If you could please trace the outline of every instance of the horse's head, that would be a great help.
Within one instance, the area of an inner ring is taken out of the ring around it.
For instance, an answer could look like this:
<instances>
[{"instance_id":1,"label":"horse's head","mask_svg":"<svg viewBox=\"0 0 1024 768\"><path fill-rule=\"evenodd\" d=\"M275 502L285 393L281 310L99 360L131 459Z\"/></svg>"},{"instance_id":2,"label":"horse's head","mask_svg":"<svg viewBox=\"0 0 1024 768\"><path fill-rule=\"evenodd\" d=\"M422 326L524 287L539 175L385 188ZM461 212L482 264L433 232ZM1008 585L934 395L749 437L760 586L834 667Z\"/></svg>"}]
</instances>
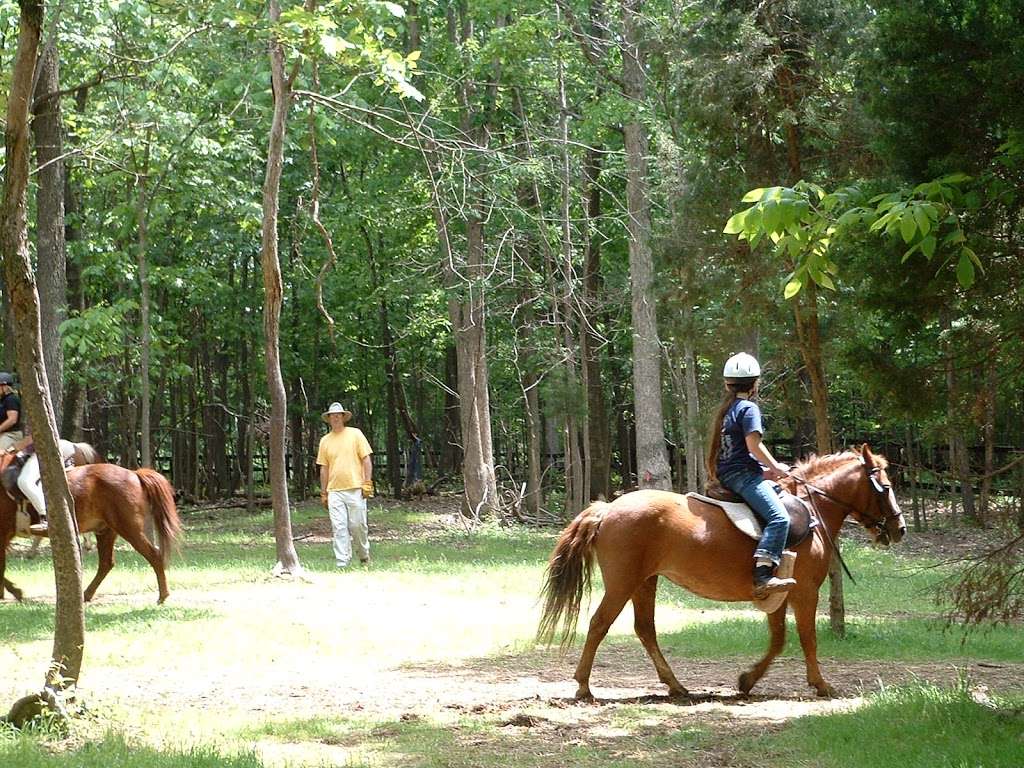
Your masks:
<instances>
[{"instance_id":1,"label":"horse's head","mask_svg":"<svg viewBox=\"0 0 1024 768\"><path fill-rule=\"evenodd\" d=\"M906 533L906 524L892 489L891 483L886 472L887 463L884 457L874 455L866 444L862 444L860 457L864 472L864 480L868 502L859 505L855 517L868 531L874 542L886 546L892 543L898 543Z\"/></svg>"}]
</instances>

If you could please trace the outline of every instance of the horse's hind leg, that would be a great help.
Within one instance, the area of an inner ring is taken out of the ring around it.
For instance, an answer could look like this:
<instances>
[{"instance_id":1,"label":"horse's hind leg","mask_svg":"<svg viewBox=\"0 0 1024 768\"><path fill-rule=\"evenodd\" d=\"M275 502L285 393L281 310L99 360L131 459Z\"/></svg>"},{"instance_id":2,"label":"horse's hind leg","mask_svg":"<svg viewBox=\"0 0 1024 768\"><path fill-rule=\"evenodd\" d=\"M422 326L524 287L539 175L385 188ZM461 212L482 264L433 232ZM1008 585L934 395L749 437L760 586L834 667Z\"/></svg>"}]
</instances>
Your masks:
<instances>
[{"instance_id":1,"label":"horse's hind leg","mask_svg":"<svg viewBox=\"0 0 1024 768\"><path fill-rule=\"evenodd\" d=\"M6 563L6 548L9 542L9 538L7 542L0 541L3 546L0 549L0 600L4 599L5 587L17 601L21 602L23 599L23 592L7 579L5 575Z\"/></svg>"},{"instance_id":2,"label":"horse's hind leg","mask_svg":"<svg viewBox=\"0 0 1024 768\"><path fill-rule=\"evenodd\" d=\"M576 699L589 701L593 699L589 684L594 659L598 647L603 640L612 624L621 612L625 604L631 597L638 585L638 580L631 578L626 584L618 583L611 574L606 572L604 576L606 592L591 620L588 633L574 677L578 684Z\"/></svg>"},{"instance_id":3,"label":"horse's hind leg","mask_svg":"<svg viewBox=\"0 0 1024 768\"><path fill-rule=\"evenodd\" d=\"M654 575L643 582L632 597L634 613L634 629L657 670L660 681L668 686L670 695L675 696L686 696L688 692L678 681L664 657L657 641L655 625L655 602L658 576Z\"/></svg>"},{"instance_id":4,"label":"horse's hind leg","mask_svg":"<svg viewBox=\"0 0 1024 768\"><path fill-rule=\"evenodd\" d=\"M815 590L802 595L796 600L792 594L790 599L793 604L795 620L801 645L804 655L808 684L816 690L818 696L825 698L835 696L835 690L822 677L817 658L816 619L816 612L819 593Z\"/></svg>"},{"instance_id":5,"label":"horse's hind leg","mask_svg":"<svg viewBox=\"0 0 1024 768\"><path fill-rule=\"evenodd\" d=\"M99 562L96 574L84 592L84 601L89 602L106 576L114 566L114 544L118 535L108 527L103 529L96 531L97 549Z\"/></svg>"},{"instance_id":6,"label":"horse's hind leg","mask_svg":"<svg viewBox=\"0 0 1024 768\"><path fill-rule=\"evenodd\" d=\"M140 527L139 529L121 531L121 534L138 553L144 557L154 570L157 579L159 595L157 603L162 604L169 595L165 574L163 554L146 536Z\"/></svg>"},{"instance_id":7,"label":"horse's hind leg","mask_svg":"<svg viewBox=\"0 0 1024 768\"><path fill-rule=\"evenodd\" d=\"M740 675L738 684L740 691L744 694L748 694L765 673L768 668L784 647L785 637L785 629L786 605L785 601L782 606L766 617L770 633L769 648L763 657L750 669Z\"/></svg>"}]
</instances>

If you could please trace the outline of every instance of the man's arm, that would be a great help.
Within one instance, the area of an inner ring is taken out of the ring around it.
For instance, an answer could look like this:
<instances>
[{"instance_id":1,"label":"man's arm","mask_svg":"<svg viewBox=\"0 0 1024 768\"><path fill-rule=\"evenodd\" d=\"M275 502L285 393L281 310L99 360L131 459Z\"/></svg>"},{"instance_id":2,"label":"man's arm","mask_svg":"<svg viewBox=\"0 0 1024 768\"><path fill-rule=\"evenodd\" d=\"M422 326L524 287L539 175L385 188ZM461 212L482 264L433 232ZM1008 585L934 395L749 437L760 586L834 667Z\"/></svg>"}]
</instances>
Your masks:
<instances>
[{"instance_id":1,"label":"man's arm","mask_svg":"<svg viewBox=\"0 0 1024 768\"><path fill-rule=\"evenodd\" d=\"M321 464L320 467L320 476L321 498L326 507L328 494L328 484L329 474L327 465Z\"/></svg>"},{"instance_id":2,"label":"man's arm","mask_svg":"<svg viewBox=\"0 0 1024 768\"><path fill-rule=\"evenodd\" d=\"M364 484L372 482L372 474L373 468L372 459L372 455L369 454L362 459L362 464L363 482Z\"/></svg>"},{"instance_id":3,"label":"man's arm","mask_svg":"<svg viewBox=\"0 0 1024 768\"><path fill-rule=\"evenodd\" d=\"M0 434L8 431L17 423L19 415L19 411L9 411L6 412L7 416L0 424Z\"/></svg>"}]
</instances>

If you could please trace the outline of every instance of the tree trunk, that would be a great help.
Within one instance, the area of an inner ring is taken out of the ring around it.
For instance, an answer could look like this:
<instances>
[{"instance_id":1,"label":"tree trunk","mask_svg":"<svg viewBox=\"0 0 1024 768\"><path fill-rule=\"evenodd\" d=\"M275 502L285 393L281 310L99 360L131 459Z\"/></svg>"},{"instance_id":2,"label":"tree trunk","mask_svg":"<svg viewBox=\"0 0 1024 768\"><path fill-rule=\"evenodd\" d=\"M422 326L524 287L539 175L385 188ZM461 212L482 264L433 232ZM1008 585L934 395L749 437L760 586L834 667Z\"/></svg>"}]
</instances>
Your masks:
<instances>
[{"instance_id":1,"label":"tree trunk","mask_svg":"<svg viewBox=\"0 0 1024 768\"><path fill-rule=\"evenodd\" d=\"M610 470L611 450L610 428L605 400L600 361L601 340L595 328L602 285L600 266L601 250L599 238L590 236L590 231L601 217L601 189L598 183L600 155L591 148L587 153L584 168L587 222L584 231L583 315L580 324L582 371L583 382L586 392L587 410L585 427L589 484L589 500L609 499L611 494Z\"/></svg>"},{"instance_id":2,"label":"tree trunk","mask_svg":"<svg viewBox=\"0 0 1024 768\"><path fill-rule=\"evenodd\" d=\"M989 507L992 487L992 474L994 470L996 432L995 434L996 404L998 393L997 351L994 347L988 356L985 365L984 416L983 432L984 454L983 480L981 485L979 505L979 518L983 527L987 527L990 517L990 511Z\"/></svg>"},{"instance_id":3,"label":"tree trunk","mask_svg":"<svg viewBox=\"0 0 1024 768\"><path fill-rule=\"evenodd\" d=\"M819 455L825 455L833 451L825 374L822 359L816 285L809 281L793 303L794 314L801 353L811 386L813 407L815 418L816 449ZM837 637L845 637L845 607L842 569L837 555L833 554L829 567L829 612L831 629Z\"/></svg>"},{"instance_id":4,"label":"tree trunk","mask_svg":"<svg viewBox=\"0 0 1024 768\"><path fill-rule=\"evenodd\" d=\"M688 329L684 342L683 356L685 405L684 427L688 490L694 491L704 487L707 481L704 457L703 432L700 425L699 394L696 356L691 333ZM684 312L687 322L691 311L688 304Z\"/></svg>"},{"instance_id":5,"label":"tree trunk","mask_svg":"<svg viewBox=\"0 0 1024 768\"><path fill-rule=\"evenodd\" d=\"M83 421L85 406L86 389L80 376L76 374L64 377L65 390L62 399L62 416L60 433L67 439L77 442L84 441ZM66 164L64 176L65 245L81 239L81 230L77 218L79 211L77 189L72 178L72 166ZM84 298L79 267L72 261L65 261L65 268L67 284L66 293L69 310L80 311L84 308ZM82 87L75 96L76 110L79 114L84 113L88 90ZM68 138L74 141L74 134L70 133Z\"/></svg>"},{"instance_id":6,"label":"tree trunk","mask_svg":"<svg viewBox=\"0 0 1024 768\"><path fill-rule=\"evenodd\" d=\"M465 516L475 519L490 516L497 508L497 492L490 424L486 336L483 287L484 267L483 222L471 217L467 222L467 285L460 288L466 293L466 299L449 298L449 314L455 336L455 347L457 352L461 434L462 434L464 491L461 510ZM457 276L449 273L449 288L454 289Z\"/></svg>"},{"instance_id":7,"label":"tree trunk","mask_svg":"<svg viewBox=\"0 0 1024 768\"><path fill-rule=\"evenodd\" d=\"M53 95L59 91L59 59L55 37L45 47L39 60L32 127L35 140L38 170L37 205L37 276L41 317L41 334L45 364L51 388L50 395L57 423L61 425L63 418L63 355L59 326L67 318L67 281L64 196L65 190L65 169L63 157L63 131L59 97Z\"/></svg>"},{"instance_id":8,"label":"tree trunk","mask_svg":"<svg viewBox=\"0 0 1024 768\"><path fill-rule=\"evenodd\" d=\"M55 628L52 655L53 663L46 675L47 686L62 687L79 679L85 639L80 555L74 533L74 502L69 491L57 442L57 425L51 402L42 348L40 310L29 254L27 228L27 190L29 175L29 139L28 118L33 76L43 16L43 3L38 0L20 0L20 27L8 101L5 134L6 165L0 216L0 247L2 251L5 286L10 300L16 332L21 342L17 346L18 365L21 375L27 415L32 422L44 494L48 507L56 588Z\"/></svg>"},{"instance_id":9,"label":"tree trunk","mask_svg":"<svg viewBox=\"0 0 1024 768\"><path fill-rule=\"evenodd\" d=\"M957 374L950 313L945 312L941 319L945 331L943 345L943 349L947 390L947 417L949 448L950 471L956 479L952 481L955 494L955 484L959 482L964 515L968 521L979 522L975 502L965 432L967 428L967 419L962 415L960 383Z\"/></svg>"},{"instance_id":10,"label":"tree trunk","mask_svg":"<svg viewBox=\"0 0 1024 768\"><path fill-rule=\"evenodd\" d=\"M139 286L140 360L140 443L141 463L143 467L152 467L151 422L150 361L152 342L150 303L150 286L148 276L148 257L147 253L149 197L148 190L149 159L151 146L151 130L147 130L143 161L141 171L137 174L136 189L137 262Z\"/></svg>"},{"instance_id":11,"label":"tree trunk","mask_svg":"<svg viewBox=\"0 0 1024 768\"><path fill-rule=\"evenodd\" d=\"M276 552L278 560L275 570L293 574L301 573L302 569L293 542L288 493L285 448L287 404L279 353L279 328L282 303L282 280L278 249L278 202L283 161L285 131L291 100L291 80L286 77L283 47L273 32L270 43L270 53L274 109L268 144L267 167L263 193L263 215L261 260L265 295L264 318L266 371L271 404L270 425L270 479L275 525ZM280 15L278 0L269 0L269 19L272 25L277 25Z\"/></svg>"},{"instance_id":12,"label":"tree trunk","mask_svg":"<svg viewBox=\"0 0 1024 768\"><path fill-rule=\"evenodd\" d=\"M443 429L444 439L439 470L441 475L455 475L462 463L462 448L461 427L459 414L458 381L458 361L454 335L452 341L446 346L445 363L445 378L443 416L444 427Z\"/></svg>"},{"instance_id":13,"label":"tree trunk","mask_svg":"<svg viewBox=\"0 0 1024 768\"><path fill-rule=\"evenodd\" d=\"M647 140L645 128L639 117L646 100L643 55L640 45L639 17L642 0L622 0L623 28L623 72L624 94L631 103L634 113L624 128L626 155L626 183L632 304L634 405L635 413L637 478L639 487L670 490L671 476L665 445L661 383L661 350L657 327L653 258L650 246L650 217L647 184Z\"/></svg>"}]
</instances>

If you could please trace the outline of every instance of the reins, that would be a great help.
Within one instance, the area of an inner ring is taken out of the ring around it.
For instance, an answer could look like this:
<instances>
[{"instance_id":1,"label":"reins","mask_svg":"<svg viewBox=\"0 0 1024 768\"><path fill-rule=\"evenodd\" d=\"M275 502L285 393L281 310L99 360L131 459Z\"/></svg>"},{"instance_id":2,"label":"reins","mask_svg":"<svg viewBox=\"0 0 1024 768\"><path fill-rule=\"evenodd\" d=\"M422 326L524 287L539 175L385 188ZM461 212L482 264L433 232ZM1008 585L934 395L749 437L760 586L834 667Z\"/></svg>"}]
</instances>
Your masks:
<instances>
[{"instance_id":1,"label":"reins","mask_svg":"<svg viewBox=\"0 0 1024 768\"><path fill-rule=\"evenodd\" d=\"M842 556L841 552L829 532L815 500L814 493L821 495L849 510L856 511L852 506L838 499L794 473L787 475L805 486L808 490L807 496L819 524L816 529L822 531L823 537L829 548L834 552L844 571L852 583L856 585L855 579Z\"/></svg>"}]
</instances>

